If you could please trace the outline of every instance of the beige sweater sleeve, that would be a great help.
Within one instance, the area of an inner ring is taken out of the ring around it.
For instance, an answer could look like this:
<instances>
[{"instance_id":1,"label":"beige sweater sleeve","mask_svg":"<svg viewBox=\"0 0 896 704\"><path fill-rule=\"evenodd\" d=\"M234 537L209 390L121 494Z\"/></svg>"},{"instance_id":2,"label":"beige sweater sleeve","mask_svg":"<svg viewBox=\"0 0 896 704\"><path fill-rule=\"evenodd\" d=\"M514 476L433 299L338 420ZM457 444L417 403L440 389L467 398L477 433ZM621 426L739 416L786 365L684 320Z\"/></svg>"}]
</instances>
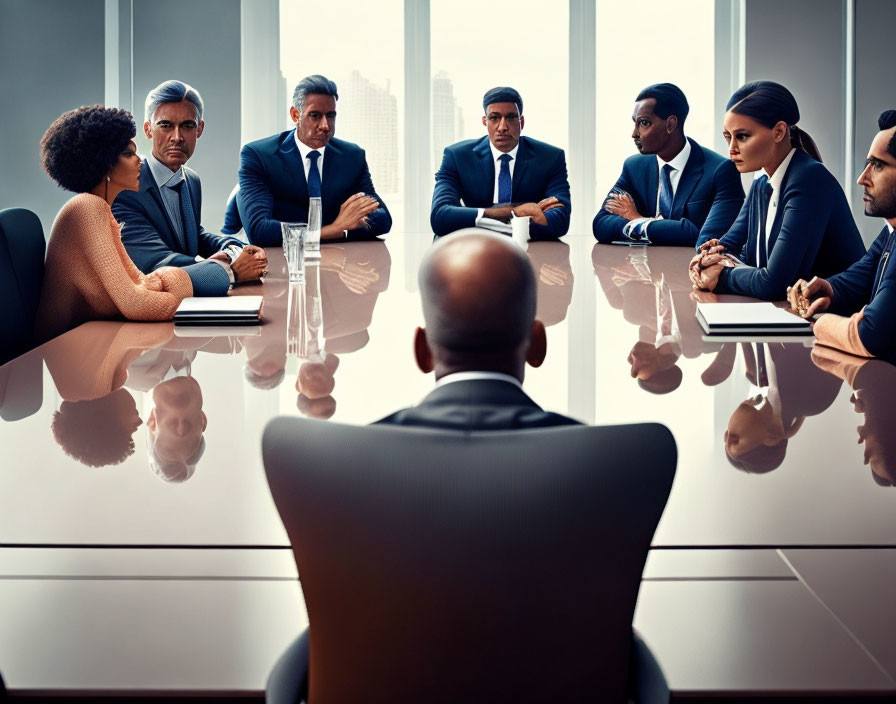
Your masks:
<instances>
[{"instance_id":1,"label":"beige sweater sleeve","mask_svg":"<svg viewBox=\"0 0 896 704\"><path fill-rule=\"evenodd\" d=\"M126 319L134 320L167 320L172 318L183 296L164 291L151 291L146 289L143 283L143 277L126 254L120 239L120 231L108 205L102 200L87 196L71 215L80 221L73 224L72 230L77 232L84 270L71 274L82 278L79 285L86 293L103 291Z\"/></svg>"},{"instance_id":2,"label":"beige sweater sleeve","mask_svg":"<svg viewBox=\"0 0 896 704\"><path fill-rule=\"evenodd\" d=\"M867 351L860 339L858 331L858 324L863 316L863 311L859 311L848 318L833 314L824 314L814 323L814 333L818 342L827 346L842 350L851 354L864 357L874 357L871 353Z\"/></svg>"}]
</instances>

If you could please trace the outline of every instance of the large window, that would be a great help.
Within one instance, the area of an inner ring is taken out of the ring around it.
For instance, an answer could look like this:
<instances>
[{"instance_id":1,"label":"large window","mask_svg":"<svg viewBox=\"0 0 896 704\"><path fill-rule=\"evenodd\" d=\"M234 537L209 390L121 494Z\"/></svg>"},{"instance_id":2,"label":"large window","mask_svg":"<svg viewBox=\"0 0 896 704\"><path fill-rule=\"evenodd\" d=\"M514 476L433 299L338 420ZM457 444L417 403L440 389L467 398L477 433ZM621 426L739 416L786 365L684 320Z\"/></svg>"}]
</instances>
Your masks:
<instances>
[{"instance_id":1,"label":"large window","mask_svg":"<svg viewBox=\"0 0 896 704\"><path fill-rule=\"evenodd\" d=\"M646 0L635 7L610 0L597 0L595 33L597 62L596 167L597 195L600 200L619 176L623 160L636 152L631 139L633 105L640 90L649 85L669 81L680 87L688 99L690 110L685 126L685 133L703 145L712 148L715 140L716 125L721 123L721 116L714 115L714 0L680 0L671 3L660 0Z\"/></svg>"},{"instance_id":2,"label":"large window","mask_svg":"<svg viewBox=\"0 0 896 704\"><path fill-rule=\"evenodd\" d=\"M336 137L359 144L366 150L368 163L377 191L393 206L402 188L402 163L404 84L403 5L402 0L385 0L375 3L361 3L354 0L331 0L322 8L334 24L333 31L323 34L308 23L309 7L298 0L280 0L280 17L281 70L286 80L287 105L291 105L293 89L300 79L311 74L323 74L337 83L339 94Z\"/></svg>"},{"instance_id":3,"label":"large window","mask_svg":"<svg viewBox=\"0 0 896 704\"><path fill-rule=\"evenodd\" d=\"M481 121L483 93L494 86L510 86L516 88L523 98L526 123L523 134L566 148L568 140L568 7L563 3L546 4L540 0L520 0L509 7L484 4L476 0L431 0L432 137L432 165L438 167L444 147L456 141L483 136L486 130Z\"/></svg>"}]
</instances>

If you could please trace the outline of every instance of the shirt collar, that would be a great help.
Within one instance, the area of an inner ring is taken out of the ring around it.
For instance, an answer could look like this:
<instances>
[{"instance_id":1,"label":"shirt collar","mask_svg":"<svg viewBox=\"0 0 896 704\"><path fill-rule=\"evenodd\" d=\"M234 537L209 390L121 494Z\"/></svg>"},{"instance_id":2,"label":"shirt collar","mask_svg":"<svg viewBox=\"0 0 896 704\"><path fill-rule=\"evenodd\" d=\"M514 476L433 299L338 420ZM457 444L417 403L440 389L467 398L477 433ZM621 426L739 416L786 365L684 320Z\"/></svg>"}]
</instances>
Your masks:
<instances>
[{"instance_id":1,"label":"shirt collar","mask_svg":"<svg viewBox=\"0 0 896 704\"><path fill-rule=\"evenodd\" d=\"M300 153L303 162L308 159L308 154L312 151L318 151L322 157L325 151L326 146L320 148L316 150L306 145L299 139L297 130L294 130L294 139Z\"/></svg>"},{"instance_id":2,"label":"shirt collar","mask_svg":"<svg viewBox=\"0 0 896 704\"><path fill-rule=\"evenodd\" d=\"M517 159L516 158L519 147L519 143L509 152L502 152L499 150L489 141L489 145L493 156L493 161L497 162L501 155L508 154L512 157L512 161Z\"/></svg>"},{"instance_id":3,"label":"shirt collar","mask_svg":"<svg viewBox=\"0 0 896 704\"><path fill-rule=\"evenodd\" d=\"M513 384L522 390L521 382L515 377L506 374L493 372L466 371L453 373L442 377L436 383L437 388L450 383L465 381L482 380L487 380L502 381Z\"/></svg>"},{"instance_id":4,"label":"shirt collar","mask_svg":"<svg viewBox=\"0 0 896 704\"><path fill-rule=\"evenodd\" d=\"M177 171L173 171L157 159L154 155L150 153L145 160L156 183L159 188L166 187L175 188L186 178L182 166Z\"/></svg>"},{"instance_id":5,"label":"shirt collar","mask_svg":"<svg viewBox=\"0 0 896 704\"><path fill-rule=\"evenodd\" d=\"M894 227L887 222L886 225L888 228L890 234L892 234L894 231Z\"/></svg>"},{"instance_id":6,"label":"shirt collar","mask_svg":"<svg viewBox=\"0 0 896 704\"><path fill-rule=\"evenodd\" d=\"M689 140L685 139L685 145L673 159L667 162L662 159L657 155L658 166L661 170L667 163L674 169L680 172L683 170L689 158L691 151L691 146Z\"/></svg>"},{"instance_id":7,"label":"shirt collar","mask_svg":"<svg viewBox=\"0 0 896 704\"><path fill-rule=\"evenodd\" d=\"M769 182L775 192L779 190L783 181L796 149L792 148L771 177L769 177ZM767 173L764 168L761 172L767 175Z\"/></svg>"}]
</instances>

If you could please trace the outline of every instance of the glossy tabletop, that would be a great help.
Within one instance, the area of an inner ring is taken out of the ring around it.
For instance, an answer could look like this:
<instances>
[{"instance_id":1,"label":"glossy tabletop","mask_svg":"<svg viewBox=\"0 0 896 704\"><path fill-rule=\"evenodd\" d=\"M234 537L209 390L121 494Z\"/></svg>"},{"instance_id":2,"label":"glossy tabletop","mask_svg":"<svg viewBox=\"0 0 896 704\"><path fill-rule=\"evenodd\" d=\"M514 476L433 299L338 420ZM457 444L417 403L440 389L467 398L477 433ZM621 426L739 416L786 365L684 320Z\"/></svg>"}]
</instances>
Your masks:
<instances>
[{"instance_id":1,"label":"glossy tabletop","mask_svg":"<svg viewBox=\"0 0 896 704\"><path fill-rule=\"evenodd\" d=\"M675 484L654 541L636 620L679 692L794 692L811 690L813 668L823 668L818 690L840 694L896 692L896 639L859 608L850 612L848 577L823 567L829 560L896 588L896 508L894 435L896 367L812 348L810 340L721 342L705 339L694 316L696 300L687 278L688 249L597 245L587 237L570 236L567 243L530 242L527 249L538 279L538 316L548 327L548 357L542 368L528 369L524 389L542 406L594 424L659 421L671 428L680 450ZM288 285L281 251L269 249L270 273L264 283L236 288L232 295L263 294L263 325L222 330L110 321L88 323L0 368L0 532L0 602L30 604L16 619L18 631L0 637L0 666L11 689L40 691L41 670L11 639L33 631L40 609L75 598L100 605L117 593L110 577L127 586L132 598L161 606L152 581L166 581L171 599L200 599L204 583L217 583L207 614L233 614L241 600L293 600L294 574L283 574L288 541L267 489L259 443L266 422L280 413L331 418L339 422L366 424L423 398L434 383L414 365L411 342L414 328L422 323L415 273L426 244L392 235L389 241L323 246L320 267L307 267L305 284ZM240 681L222 679L222 692L257 692L286 635L276 614L260 617L254 607L244 617L271 624L273 644ZM126 684L79 671L53 685L78 691L127 689ZM214 691L213 669L188 677L175 672L159 690ZM679 637L717 661L712 675L679 655ZM720 656L717 639L743 630L740 643L757 657ZM222 559L198 561L192 575L173 555L209 551ZM70 553L94 555L105 554L90 575ZM22 596L37 584L47 591L43 604ZM891 622L896 612L888 602L876 605ZM237 554L258 551L251 570ZM863 600L882 602L883 587ZM146 691L144 672L133 686ZM304 615L287 632L299 632ZM759 648L769 638L780 646Z\"/></svg>"}]
</instances>

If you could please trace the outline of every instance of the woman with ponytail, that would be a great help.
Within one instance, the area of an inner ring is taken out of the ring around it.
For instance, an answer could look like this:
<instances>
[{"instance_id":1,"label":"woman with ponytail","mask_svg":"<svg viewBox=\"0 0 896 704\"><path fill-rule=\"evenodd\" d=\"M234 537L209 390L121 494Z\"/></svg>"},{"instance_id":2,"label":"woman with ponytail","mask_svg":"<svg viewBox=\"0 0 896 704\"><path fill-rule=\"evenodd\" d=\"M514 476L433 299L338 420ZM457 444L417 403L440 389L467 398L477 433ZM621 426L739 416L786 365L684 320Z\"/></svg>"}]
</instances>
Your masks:
<instances>
[{"instance_id":1,"label":"woman with ponytail","mask_svg":"<svg viewBox=\"0 0 896 704\"><path fill-rule=\"evenodd\" d=\"M813 139L796 125L801 117L795 99L786 87L770 81L758 81L743 85L729 100L724 121L724 136L729 145L729 156L740 173L763 172L754 182L736 221L721 239L698 242L699 254L691 261L690 272L694 288L722 293L735 293L765 300L785 299L788 285L800 278L822 277L844 270L863 256L865 249L842 189L834 177L821 163L821 158Z\"/></svg>"}]
</instances>

